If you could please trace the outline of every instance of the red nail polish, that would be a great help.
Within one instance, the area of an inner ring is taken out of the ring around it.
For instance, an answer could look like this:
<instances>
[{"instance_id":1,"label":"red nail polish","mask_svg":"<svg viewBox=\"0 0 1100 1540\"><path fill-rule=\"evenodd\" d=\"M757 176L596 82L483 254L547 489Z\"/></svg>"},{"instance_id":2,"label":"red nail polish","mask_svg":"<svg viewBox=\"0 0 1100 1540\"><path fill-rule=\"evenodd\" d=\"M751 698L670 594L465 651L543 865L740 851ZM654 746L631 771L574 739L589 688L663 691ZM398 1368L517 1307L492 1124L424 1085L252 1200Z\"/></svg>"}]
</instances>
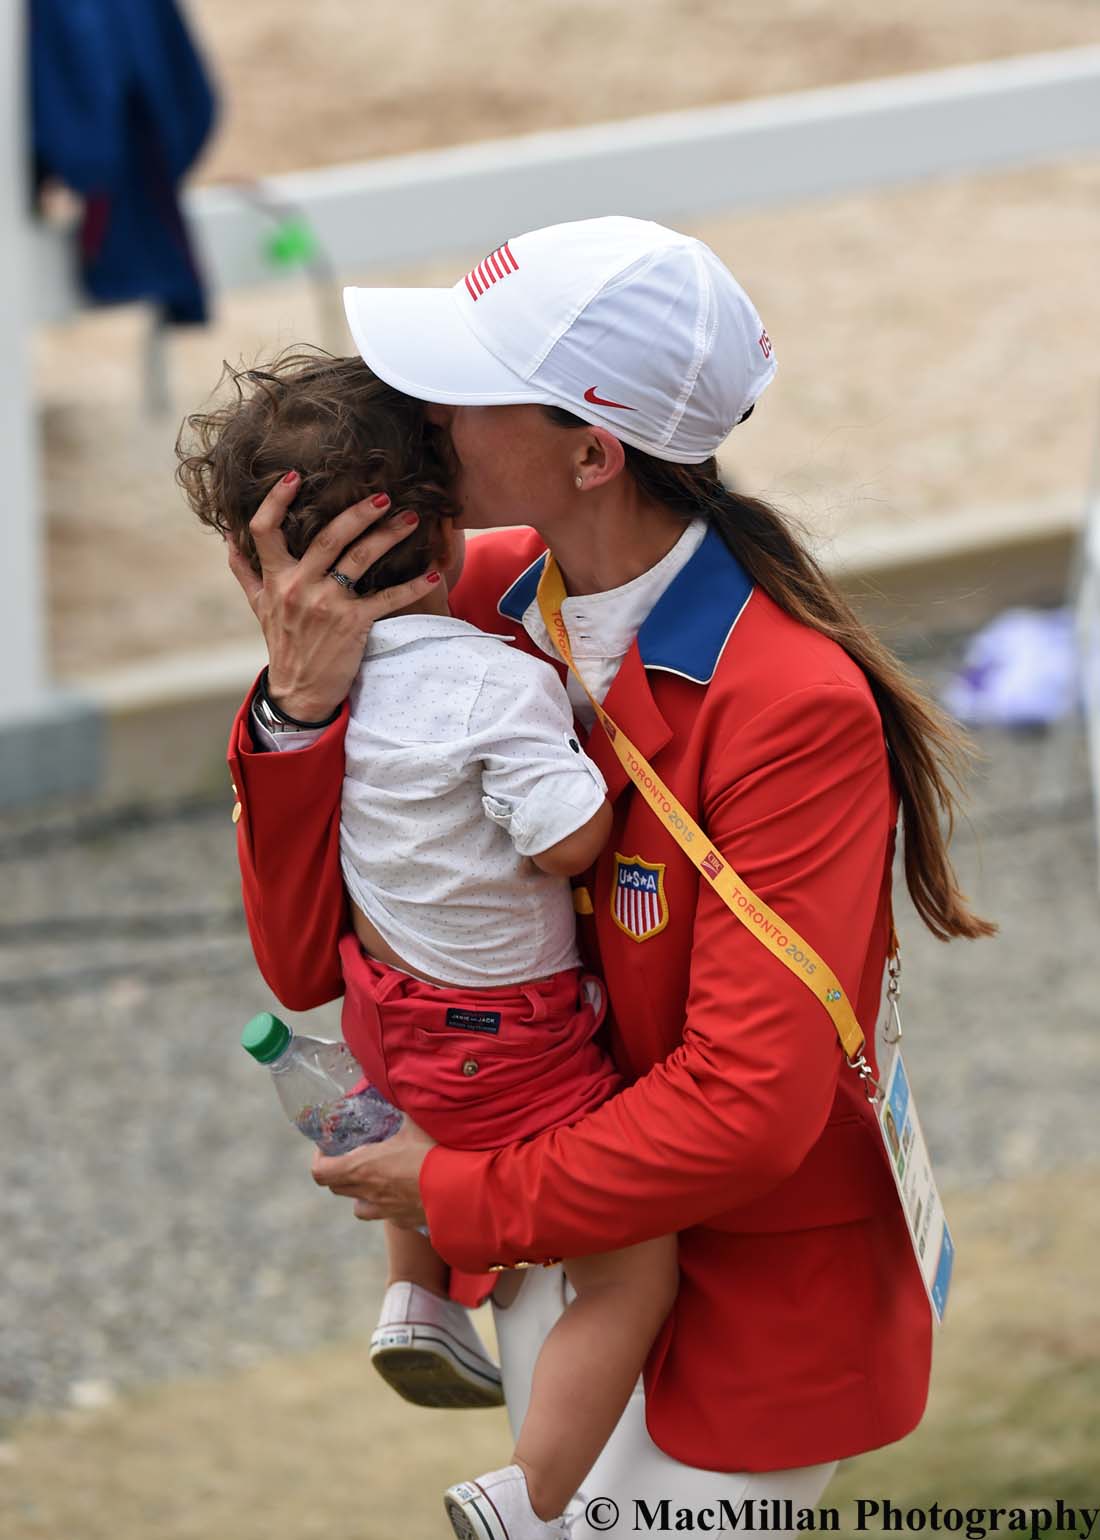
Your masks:
<instances>
[{"instance_id":1,"label":"red nail polish","mask_svg":"<svg viewBox=\"0 0 1100 1540\"><path fill-rule=\"evenodd\" d=\"M440 582L441 574L437 571L426 573L426 579L429 583L434 584Z\"/></svg>"},{"instance_id":2,"label":"red nail polish","mask_svg":"<svg viewBox=\"0 0 1100 1540\"><path fill-rule=\"evenodd\" d=\"M299 474L294 469L285 474L282 480L284 484L291 484L295 482L299 479Z\"/></svg>"},{"instance_id":3,"label":"red nail polish","mask_svg":"<svg viewBox=\"0 0 1100 1540\"><path fill-rule=\"evenodd\" d=\"M414 512L408 512L403 515L403 522L409 525L416 525L419 521L419 516Z\"/></svg>"},{"instance_id":4,"label":"red nail polish","mask_svg":"<svg viewBox=\"0 0 1100 1540\"><path fill-rule=\"evenodd\" d=\"M383 492L370 497L370 503L375 507L380 509L385 507L389 504L390 500L389 496Z\"/></svg>"}]
</instances>

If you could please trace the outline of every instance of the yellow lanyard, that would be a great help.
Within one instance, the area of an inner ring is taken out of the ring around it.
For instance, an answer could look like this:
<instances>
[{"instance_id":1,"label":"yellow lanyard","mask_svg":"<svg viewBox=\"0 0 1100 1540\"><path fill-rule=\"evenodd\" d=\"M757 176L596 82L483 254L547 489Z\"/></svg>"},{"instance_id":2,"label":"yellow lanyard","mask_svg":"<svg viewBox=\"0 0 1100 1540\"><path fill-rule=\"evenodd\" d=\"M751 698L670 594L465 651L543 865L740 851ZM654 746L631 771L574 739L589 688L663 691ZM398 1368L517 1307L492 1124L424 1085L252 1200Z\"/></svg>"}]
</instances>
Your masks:
<instances>
[{"instance_id":1,"label":"yellow lanyard","mask_svg":"<svg viewBox=\"0 0 1100 1540\"><path fill-rule=\"evenodd\" d=\"M536 594L540 612L552 641L586 693L626 773L688 857L737 918L765 946L819 999L831 1018L848 1059L866 1080L870 1075L870 1067L860 1063L865 1038L853 1010L833 972L811 946L742 881L632 743L596 701L575 664L561 608L567 596L557 563L549 551Z\"/></svg>"}]
</instances>

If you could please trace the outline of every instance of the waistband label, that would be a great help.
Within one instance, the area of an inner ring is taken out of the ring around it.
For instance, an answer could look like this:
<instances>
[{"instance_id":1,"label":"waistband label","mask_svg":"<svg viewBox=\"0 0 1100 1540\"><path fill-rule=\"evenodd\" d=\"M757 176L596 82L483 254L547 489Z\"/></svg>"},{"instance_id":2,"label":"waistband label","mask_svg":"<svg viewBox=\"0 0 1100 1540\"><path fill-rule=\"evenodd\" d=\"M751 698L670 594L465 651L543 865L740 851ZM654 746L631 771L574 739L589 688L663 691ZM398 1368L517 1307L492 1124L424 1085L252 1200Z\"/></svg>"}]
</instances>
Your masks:
<instances>
[{"instance_id":1,"label":"waistband label","mask_svg":"<svg viewBox=\"0 0 1100 1540\"><path fill-rule=\"evenodd\" d=\"M449 1008L446 1013L446 1026L484 1033L499 1034L502 1013L471 1011L459 1008Z\"/></svg>"}]
</instances>

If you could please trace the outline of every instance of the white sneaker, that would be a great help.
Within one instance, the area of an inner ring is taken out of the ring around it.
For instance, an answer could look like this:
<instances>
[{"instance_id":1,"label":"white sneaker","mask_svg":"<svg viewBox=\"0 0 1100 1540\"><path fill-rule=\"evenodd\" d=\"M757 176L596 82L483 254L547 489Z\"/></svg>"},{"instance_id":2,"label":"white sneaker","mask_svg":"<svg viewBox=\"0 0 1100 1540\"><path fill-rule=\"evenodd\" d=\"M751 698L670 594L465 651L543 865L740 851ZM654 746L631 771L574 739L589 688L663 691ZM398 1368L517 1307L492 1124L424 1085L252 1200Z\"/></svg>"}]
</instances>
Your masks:
<instances>
[{"instance_id":1,"label":"white sneaker","mask_svg":"<svg viewBox=\"0 0 1100 1540\"><path fill-rule=\"evenodd\" d=\"M385 1293L379 1324L371 1336L370 1359L377 1372L403 1397L414 1404L439 1408L500 1407L504 1402L499 1368L488 1356L465 1308L408 1281L392 1284Z\"/></svg>"},{"instance_id":2,"label":"white sneaker","mask_svg":"<svg viewBox=\"0 0 1100 1540\"><path fill-rule=\"evenodd\" d=\"M568 1530L564 1516L548 1521L539 1518L531 1507L524 1473L519 1466L513 1465L450 1487L444 1497L445 1508L455 1535L460 1540L568 1540Z\"/></svg>"}]
</instances>

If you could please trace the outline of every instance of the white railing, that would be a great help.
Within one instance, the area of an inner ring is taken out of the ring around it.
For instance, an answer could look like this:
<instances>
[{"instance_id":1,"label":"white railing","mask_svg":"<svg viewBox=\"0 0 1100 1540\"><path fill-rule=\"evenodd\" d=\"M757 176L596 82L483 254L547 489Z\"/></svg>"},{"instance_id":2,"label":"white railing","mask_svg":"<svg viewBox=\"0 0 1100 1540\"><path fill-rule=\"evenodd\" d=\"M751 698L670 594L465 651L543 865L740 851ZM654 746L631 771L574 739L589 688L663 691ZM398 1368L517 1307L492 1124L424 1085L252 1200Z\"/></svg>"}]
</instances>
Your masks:
<instances>
[{"instance_id":1,"label":"white railing","mask_svg":"<svg viewBox=\"0 0 1100 1540\"><path fill-rule=\"evenodd\" d=\"M667 221L821 198L933 177L987 171L1100 150L1100 46L1012 59L563 131L548 132L270 178L258 184L272 204L303 210L328 260L343 273L414 263L470 250L487 250L526 228L613 212ZM270 282L274 272L264 249L271 219L233 188L213 186L194 190L185 201L206 269L216 288ZM37 319L57 319L80 302L70 282L68 245L58 231L39 231L35 256Z\"/></svg>"}]
</instances>

